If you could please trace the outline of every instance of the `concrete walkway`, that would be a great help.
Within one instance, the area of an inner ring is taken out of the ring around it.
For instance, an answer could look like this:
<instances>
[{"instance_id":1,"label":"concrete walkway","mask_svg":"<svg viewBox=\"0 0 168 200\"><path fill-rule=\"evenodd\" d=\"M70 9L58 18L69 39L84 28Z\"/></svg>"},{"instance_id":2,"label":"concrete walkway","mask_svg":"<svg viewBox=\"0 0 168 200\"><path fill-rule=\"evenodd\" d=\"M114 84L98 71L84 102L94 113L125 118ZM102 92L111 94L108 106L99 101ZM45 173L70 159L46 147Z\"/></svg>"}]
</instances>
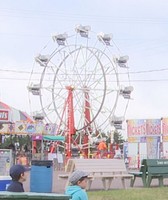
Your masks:
<instances>
[{"instance_id":1,"label":"concrete walkway","mask_svg":"<svg viewBox=\"0 0 168 200\"><path fill-rule=\"evenodd\" d=\"M61 171L54 171L53 176L53 185L52 192L57 193L63 194L64 193L65 185L65 180L59 179L58 178L58 174L62 174L65 172ZM92 184L91 190L103 190L103 186L101 180L94 180ZM111 190L116 189L123 189L122 183L120 179L114 179L111 185ZM28 172L27 180L24 184L25 191L28 192L30 191L30 172ZM143 188L142 181L140 178L137 178L134 185L134 188ZM158 186L158 180L153 180L151 186L154 187ZM127 189L131 189L130 184L130 180L126 180L126 185ZM165 179L164 182L165 185L168 185L168 179Z\"/></svg>"}]
</instances>

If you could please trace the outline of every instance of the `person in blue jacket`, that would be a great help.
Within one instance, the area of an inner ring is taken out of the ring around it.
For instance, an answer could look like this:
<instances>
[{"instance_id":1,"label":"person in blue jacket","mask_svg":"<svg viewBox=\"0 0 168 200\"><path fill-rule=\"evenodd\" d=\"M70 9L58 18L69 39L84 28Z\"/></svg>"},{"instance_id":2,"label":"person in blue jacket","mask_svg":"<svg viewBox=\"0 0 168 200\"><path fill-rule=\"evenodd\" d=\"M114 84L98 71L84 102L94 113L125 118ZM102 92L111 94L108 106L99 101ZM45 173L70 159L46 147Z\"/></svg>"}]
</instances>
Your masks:
<instances>
[{"instance_id":1,"label":"person in blue jacket","mask_svg":"<svg viewBox=\"0 0 168 200\"><path fill-rule=\"evenodd\" d=\"M69 179L70 184L66 189L65 194L70 195L71 195L71 200L88 200L88 196L85 190L87 185L87 181L88 173L81 171L77 170L75 171L71 174L71 175Z\"/></svg>"},{"instance_id":2,"label":"person in blue jacket","mask_svg":"<svg viewBox=\"0 0 168 200\"><path fill-rule=\"evenodd\" d=\"M24 166L17 164L18 165L13 165L10 169L9 173L12 179L12 180L10 184L7 188L7 191L14 192L24 192L23 182L26 181L27 176L25 172L28 171L29 171L29 169L24 167Z\"/></svg>"}]
</instances>

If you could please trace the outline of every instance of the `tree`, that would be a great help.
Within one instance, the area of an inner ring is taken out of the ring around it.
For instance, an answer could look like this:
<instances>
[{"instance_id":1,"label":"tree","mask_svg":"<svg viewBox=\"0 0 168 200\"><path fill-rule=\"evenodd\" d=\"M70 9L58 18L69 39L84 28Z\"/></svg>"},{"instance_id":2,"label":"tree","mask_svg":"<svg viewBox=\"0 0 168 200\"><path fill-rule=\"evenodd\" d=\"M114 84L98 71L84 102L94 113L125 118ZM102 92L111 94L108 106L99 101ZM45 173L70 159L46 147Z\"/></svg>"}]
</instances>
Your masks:
<instances>
[{"instance_id":1,"label":"tree","mask_svg":"<svg viewBox=\"0 0 168 200\"><path fill-rule=\"evenodd\" d=\"M19 145L19 150L21 150L24 145L27 145L31 150L31 136L27 135L6 135L4 139L4 140L3 144L1 141L0 146L1 149L6 148L10 148L10 145L13 144L18 143Z\"/></svg>"},{"instance_id":2,"label":"tree","mask_svg":"<svg viewBox=\"0 0 168 200\"><path fill-rule=\"evenodd\" d=\"M119 144L119 145L123 144L124 140L125 141L121 133L119 132L117 131L119 130L115 130L114 133L113 140L115 144Z\"/></svg>"},{"instance_id":3,"label":"tree","mask_svg":"<svg viewBox=\"0 0 168 200\"><path fill-rule=\"evenodd\" d=\"M119 130L115 130L114 133L113 139L113 143L114 145L118 145L121 150L122 153L123 151L123 144L125 140L124 139L121 133L119 132L117 131Z\"/></svg>"}]
</instances>

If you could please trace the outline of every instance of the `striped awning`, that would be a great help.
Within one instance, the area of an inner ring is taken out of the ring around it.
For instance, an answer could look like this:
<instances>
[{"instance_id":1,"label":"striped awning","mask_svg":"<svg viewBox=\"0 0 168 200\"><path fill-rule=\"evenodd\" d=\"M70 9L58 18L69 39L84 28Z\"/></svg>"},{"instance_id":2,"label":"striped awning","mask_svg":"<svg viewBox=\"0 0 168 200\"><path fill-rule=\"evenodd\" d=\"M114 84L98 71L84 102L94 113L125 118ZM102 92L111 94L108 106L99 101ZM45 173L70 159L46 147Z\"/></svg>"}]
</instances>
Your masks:
<instances>
[{"instance_id":1,"label":"striped awning","mask_svg":"<svg viewBox=\"0 0 168 200\"><path fill-rule=\"evenodd\" d=\"M34 121L32 117L31 117L25 112L12 107L2 102L0 102L0 122L11 122L13 123L17 121L23 121L32 122Z\"/></svg>"}]
</instances>

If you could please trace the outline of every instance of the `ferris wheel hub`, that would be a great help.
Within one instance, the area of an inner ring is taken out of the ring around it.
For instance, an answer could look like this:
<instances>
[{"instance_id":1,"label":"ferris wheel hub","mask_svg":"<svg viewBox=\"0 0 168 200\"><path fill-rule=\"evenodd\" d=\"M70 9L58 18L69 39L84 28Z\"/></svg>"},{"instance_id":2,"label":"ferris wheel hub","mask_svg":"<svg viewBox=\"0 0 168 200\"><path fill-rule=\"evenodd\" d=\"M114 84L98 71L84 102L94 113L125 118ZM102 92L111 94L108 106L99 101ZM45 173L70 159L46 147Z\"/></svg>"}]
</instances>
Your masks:
<instances>
[{"instance_id":1,"label":"ferris wheel hub","mask_svg":"<svg viewBox=\"0 0 168 200\"><path fill-rule=\"evenodd\" d=\"M66 86L66 89L69 90L73 91L75 88L75 86Z\"/></svg>"}]
</instances>

